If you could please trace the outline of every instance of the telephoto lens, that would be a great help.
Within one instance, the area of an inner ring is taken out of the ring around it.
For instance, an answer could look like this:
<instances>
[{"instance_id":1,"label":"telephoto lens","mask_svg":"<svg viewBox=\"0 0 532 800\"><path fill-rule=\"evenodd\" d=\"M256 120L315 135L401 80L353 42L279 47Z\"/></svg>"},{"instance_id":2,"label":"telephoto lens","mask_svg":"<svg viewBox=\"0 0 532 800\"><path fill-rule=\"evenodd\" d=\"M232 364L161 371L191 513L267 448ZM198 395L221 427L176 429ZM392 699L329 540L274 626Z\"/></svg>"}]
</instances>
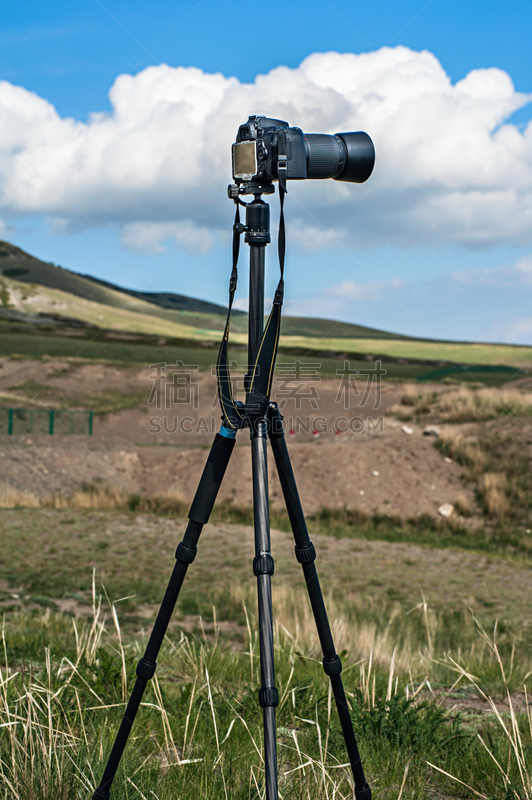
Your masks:
<instances>
[{"instance_id":1,"label":"telephoto lens","mask_svg":"<svg viewBox=\"0 0 532 800\"><path fill-rule=\"evenodd\" d=\"M306 144L307 164L307 179L321 179L332 178L339 181L354 183L363 183L370 177L375 163L375 151L373 143L369 135L364 132L350 132L331 135L323 134L305 134L304 139Z\"/></svg>"}]
</instances>

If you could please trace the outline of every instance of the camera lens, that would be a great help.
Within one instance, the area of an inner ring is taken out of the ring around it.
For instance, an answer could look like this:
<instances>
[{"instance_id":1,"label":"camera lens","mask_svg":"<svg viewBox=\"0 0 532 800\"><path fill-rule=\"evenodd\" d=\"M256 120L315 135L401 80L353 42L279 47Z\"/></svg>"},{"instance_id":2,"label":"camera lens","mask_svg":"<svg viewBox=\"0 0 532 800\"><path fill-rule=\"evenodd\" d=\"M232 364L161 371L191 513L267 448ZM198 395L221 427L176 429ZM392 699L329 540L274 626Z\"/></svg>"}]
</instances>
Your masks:
<instances>
[{"instance_id":1,"label":"camera lens","mask_svg":"<svg viewBox=\"0 0 532 800\"><path fill-rule=\"evenodd\" d=\"M341 133L337 134L337 137L341 138L345 144L347 152L346 164L340 174L334 176L335 180L356 183L363 183L369 178L373 170L375 159L375 151L373 143L368 134L361 132Z\"/></svg>"},{"instance_id":2,"label":"camera lens","mask_svg":"<svg viewBox=\"0 0 532 800\"><path fill-rule=\"evenodd\" d=\"M341 181L359 183L365 182L369 177L373 169L375 158L374 146L370 137L365 132L352 132L333 135L319 134L305 134L307 157L307 179L322 179L331 178Z\"/></svg>"},{"instance_id":3,"label":"camera lens","mask_svg":"<svg viewBox=\"0 0 532 800\"><path fill-rule=\"evenodd\" d=\"M323 134L306 134L305 139L307 146L307 178L314 179L323 179L332 178L342 171L345 165L346 148L343 140L337 140L335 136Z\"/></svg>"}]
</instances>

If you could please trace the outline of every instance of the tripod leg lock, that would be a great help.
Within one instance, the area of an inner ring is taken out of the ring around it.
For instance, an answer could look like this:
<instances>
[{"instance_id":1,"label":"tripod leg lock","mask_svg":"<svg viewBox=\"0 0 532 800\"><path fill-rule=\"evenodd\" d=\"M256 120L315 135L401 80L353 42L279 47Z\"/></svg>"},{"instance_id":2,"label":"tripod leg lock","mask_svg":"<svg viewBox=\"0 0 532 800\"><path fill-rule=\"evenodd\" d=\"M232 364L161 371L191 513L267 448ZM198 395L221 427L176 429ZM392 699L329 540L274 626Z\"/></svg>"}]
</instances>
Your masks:
<instances>
[{"instance_id":1,"label":"tripod leg lock","mask_svg":"<svg viewBox=\"0 0 532 800\"><path fill-rule=\"evenodd\" d=\"M183 542L180 542L177 547L175 555L175 558L180 561L189 564L193 562L196 556L197 552L197 548L190 548L183 544Z\"/></svg>"},{"instance_id":2,"label":"tripod leg lock","mask_svg":"<svg viewBox=\"0 0 532 800\"><path fill-rule=\"evenodd\" d=\"M157 664L151 664L141 658L137 665L136 671L136 675L140 678L147 680L151 679L155 673Z\"/></svg>"},{"instance_id":3,"label":"tripod leg lock","mask_svg":"<svg viewBox=\"0 0 532 800\"><path fill-rule=\"evenodd\" d=\"M264 553L260 555L255 557L253 561L253 571L255 576L263 574L274 575L274 562L273 557L269 554Z\"/></svg>"},{"instance_id":4,"label":"tripod leg lock","mask_svg":"<svg viewBox=\"0 0 532 800\"><path fill-rule=\"evenodd\" d=\"M109 800L110 796L110 792L104 792L97 788L92 797L92 800Z\"/></svg>"},{"instance_id":5,"label":"tripod leg lock","mask_svg":"<svg viewBox=\"0 0 532 800\"><path fill-rule=\"evenodd\" d=\"M311 541L309 545L303 548L294 547L297 561L302 564L310 562L316 560L316 552L314 546Z\"/></svg>"},{"instance_id":6,"label":"tripod leg lock","mask_svg":"<svg viewBox=\"0 0 532 800\"><path fill-rule=\"evenodd\" d=\"M279 702L279 697L277 688L273 687L267 687L259 689L259 703L261 707L273 706L276 707Z\"/></svg>"},{"instance_id":7,"label":"tripod leg lock","mask_svg":"<svg viewBox=\"0 0 532 800\"><path fill-rule=\"evenodd\" d=\"M366 784L363 788L359 789L355 788L355 796L356 800L371 800L372 796L370 787Z\"/></svg>"},{"instance_id":8,"label":"tripod leg lock","mask_svg":"<svg viewBox=\"0 0 532 800\"><path fill-rule=\"evenodd\" d=\"M342 671L342 664L339 656L337 654L333 661L325 661L324 659L322 663L325 673L330 677L340 674Z\"/></svg>"}]
</instances>

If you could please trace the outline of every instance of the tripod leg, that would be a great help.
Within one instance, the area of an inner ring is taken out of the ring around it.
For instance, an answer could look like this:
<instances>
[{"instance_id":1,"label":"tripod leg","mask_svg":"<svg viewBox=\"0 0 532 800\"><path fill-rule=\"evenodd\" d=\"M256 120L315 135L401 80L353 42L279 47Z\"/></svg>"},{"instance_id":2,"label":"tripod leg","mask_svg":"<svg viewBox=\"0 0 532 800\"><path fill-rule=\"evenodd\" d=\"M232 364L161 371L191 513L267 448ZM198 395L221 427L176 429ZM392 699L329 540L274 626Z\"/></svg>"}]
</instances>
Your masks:
<instances>
[{"instance_id":1,"label":"tripod leg","mask_svg":"<svg viewBox=\"0 0 532 800\"><path fill-rule=\"evenodd\" d=\"M252 434L252 464L255 543L256 554L253 563L253 570L257 578L261 677L261 687L259 693L259 702L263 710L265 766L266 800L278 800L277 768L276 717L275 709L278 704L278 693L275 683L273 628L271 588L271 577L274 571L274 563L271 555L268 488L266 423L264 421L257 424Z\"/></svg>"},{"instance_id":2,"label":"tripod leg","mask_svg":"<svg viewBox=\"0 0 532 800\"><path fill-rule=\"evenodd\" d=\"M156 670L156 660L165 635L189 565L193 562L196 555L198 541L203 527L208 521L211 512L235 443L235 437L233 433L222 427L221 433L216 435L199 483L189 514L189 521L183 539L178 545L175 556L176 562L145 651L137 666L136 674L137 678L112 749L99 786L93 794L93 800L103 800L110 797L110 789L117 770L146 687Z\"/></svg>"},{"instance_id":3,"label":"tripod leg","mask_svg":"<svg viewBox=\"0 0 532 800\"><path fill-rule=\"evenodd\" d=\"M284 435L281 416L276 404L270 404L268 416L270 430L269 434L275 461L294 537L296 558L302 565L310 601L322 649L324 671L330 678L355 784L355 800L371 800L371 790L366 782L341 676L342 664L336 652L315 564L316 552L309 537Z\"/></svg>"}]
</instances>

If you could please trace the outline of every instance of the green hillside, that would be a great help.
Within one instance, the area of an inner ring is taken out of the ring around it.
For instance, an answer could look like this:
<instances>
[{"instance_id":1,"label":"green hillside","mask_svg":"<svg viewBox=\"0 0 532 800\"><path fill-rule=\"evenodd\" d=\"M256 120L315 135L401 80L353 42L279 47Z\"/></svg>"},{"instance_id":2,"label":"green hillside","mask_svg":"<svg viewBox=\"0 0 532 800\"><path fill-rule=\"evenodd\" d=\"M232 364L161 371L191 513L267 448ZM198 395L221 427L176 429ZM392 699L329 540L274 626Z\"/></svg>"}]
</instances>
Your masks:
<instances>
[{"instance_id":1,"label":"green hillside","mask_svg":"<svg viewBox=\"0 0 532 800\"><path fill-rule=\"evenodd\" d=\"M411 338L377 329L350 323L326 319L287 316L282 319L281 333L286 336L319 337L325 337L339 339L369 338L374 339L400 339Z\"/></svg>"},{"instance_id":2,"label":"green hillside","mask_svg":"<svg viewBox=\"0 0 532 800\"><path fill-rule=\"evenodd\" d=\"M39 260L7 242L0 242L0 328L4 342L1 353L42 354L62 353L73 355L65 339L86 339L82 348L86 358L89 339L108 352L111 359L110 340L120 338L120 361L136 360L133 354L125 355L124 348L164 346L171 341L178 347L216 348L224 325L226 308L172 293L140 293L100 282ZM467 365L468 380L480 371L479 379L485 382L510 380L529 373L532 368L532 347L466 342L425 340L402 336L354 324L323 319L284 317L279 352L302 358L338 360L339 366L346 359L363 362L380 359L396 371L425 379L463 371ZM242 313L232 319L232 343L238 350L246 347L248 316ZM175 309L166 307L174 300L187 308ZM508 375L494 375L501 370L509 370Z\"/></svg>"},{"instance_id":3,"label":"green hillside","mask_svg":"<svg viewBox=\"0 0 532 800\"><path fill-rule=\"evenodd\" d=\"M124 288L110 282L88 275L82 277L102 286L137 298L153 304L161 308L204 314L225 315L227 312L227 307L214 303L171 292L154 292L133 290ZM236 316L246 313L235 309L233 314Z\"/></svg>"},{"instance_id":4,"label":"green hillside","mask_svg":"<svg viewBox=\"0 0 532 800\"><path fill-rule=\"evenodd\" d=\"M142 292L121 287L109 282L79 274L47 262L42 261L10 243L0 240L0 274L16 281L62 291L99 304L122 308L202 330L219 331L223 329L226 307L183 295L166 292ZM284 316L282 323L282 334L292 336L387 339L408 338L376 329L332 320ZM247 333L247 314L235 310L232 316L232 329L237 333Z\"/></svg>"},{"instance_id":5,"label":"green hillside","mask_svg":"<svg viewBox=\"0 0 532 800\"><path fill-rule=\"evenodd\" d=\"M112 288L112 284L107 285L48 262L44 262L9 243L0 240L0 275L19 282L61 291L82 299L103 305L119 308L169 321L198 328L221 330L220 314L225 311L221 305L214 321L211 314L198 313L204 305L204 301L199 301L189 298L188 309L174 309L163 307L134 296L120 287Z\"/></svg>"}]
</instances>

